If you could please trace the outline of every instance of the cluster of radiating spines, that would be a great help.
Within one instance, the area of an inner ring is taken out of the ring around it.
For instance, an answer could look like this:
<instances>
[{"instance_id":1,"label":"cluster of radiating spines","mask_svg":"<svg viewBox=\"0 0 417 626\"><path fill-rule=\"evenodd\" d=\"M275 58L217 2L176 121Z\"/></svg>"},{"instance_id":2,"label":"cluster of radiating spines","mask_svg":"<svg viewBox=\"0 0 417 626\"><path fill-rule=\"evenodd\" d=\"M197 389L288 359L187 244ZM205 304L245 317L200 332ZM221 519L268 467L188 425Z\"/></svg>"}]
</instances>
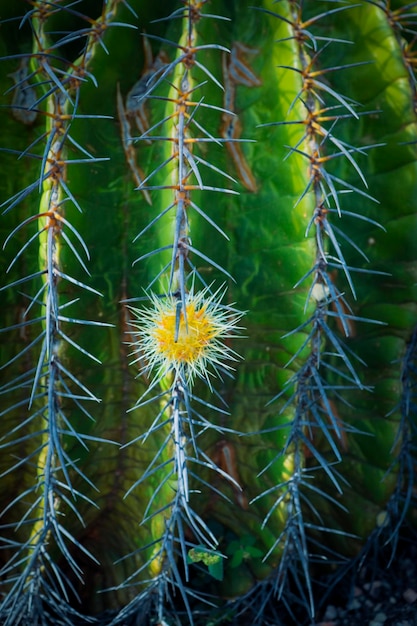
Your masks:
<instances>
[{"instance_id":1,"label":"cluster of radiating spines","mask_svg":"<svg viewBox=\"0 0 417 626\"><path fill-rule=\"evenodd\" d=\"M61 249L64 245L87 274L88 249L82 237L66 215L73 208L82 211L68 184L67 172L72 163L93 163L104 159L95 157L72 138L72 125L79 116L78 110L79 90L83 81L95 79L89 72L89 64L107 29L113 21L118 1L104 2L102 15L95 20L76 11L75 6L39 1L32 2L33 7L24 17L22 22L29 22L33 35L33 53L16 57L21 66L13 76L15 82L12 109L14 117L25 124L34 123L37 114L45 123L45 129L20 156L39 159L40 165L36 180L3 204L4 213L9 212L29 195L39 193L39 210L25 219L10 234L5 243L25 229L37 224L36 232L30 235L11 262L9 271L30 246L39 245L39 269L8 284L3 289L25 290L27 305L20 323L12 328L30 329L32 340L3 367L34 354L34 366L2 389L19 399L2 412L3 416L27 410L27 418L20 420L1 441L2 454L30 440L38 442L28 458L19 458L6 474L18 473L25 464L31 465L34 479L31 487L15 496L3 516L3 521L15 507L28 506L23 519L15 524L33 527L25 543L18 545L13 539L8 542L13 555L0 574L9 587L1 606L1 623L11 625L44 622L40 613L60 615L65 623L71 623L75 613L69 606L68 580L55 561L64 559L76 578L82 581L82 570L72 555L74 546L92 558L65 526L69 514L78 519L76 499L89 499L73 487L74 475L90 483L69 453L63 439L87 448L89 437L79 432L67 412L66 403L72 402L72 412L92 418L84 403L99 400L64 364L65 346L71 346L98 363L97 358L70 337L67 329L72 324L107 325L101 322L71 317L71 305L79 298L69 299L66 291L86 290L98 294L95 290L64 271L61 264ZM55 42L48 31L49 20L60 10L86 21L86 27L78 32L65 33ZM83 52L76 61L64 61L59 48L74 39L84 43ZM76 151L80 158L69 158L69 153ZM59 511L63 507L68 511L65 517Z\"/></svg>"},{"instance_id":2,"label":"cluster of radiating spines","mask_svg":"<svg viewBox=\"0 0 417 626\"><path fill-rule=\"evenodd\" d=\"M274 400L293 389L290 400L285 402L285 407L294 406L286 446L277 455L276 460L286 457L293 459L293 470L287 480L257 497L261 498L276 491L277 498L263 524L280 508L285 507L287 519L284 529L270 549L270 553L279 548L283 550L274 588L281 596L288 572L293 572L295 581L299 580L300 567L305 584L298 586L312 612L314 608L309 572L310 550L307 528L314 528L314 523L305 521L304 512L308 507L317 519L317 529L321 524L320 514L309 502L309 493L315 496L319 493L310 478L319 469L326 473L337 494L341 494L343 486L334 465L341 460L343 450L347 444L347 432L354 429L341 421L337 406L343 400L342 389L365 389L355 369L355 357L342 339L354 336L357 318L349 305L349 297L356 297L351 271L342 249L347 243L367 261L365 254L334 222L336 218L341 222L344 215L368 219L343 209L342 197L347 193L355 193L370 198L366 191L366 181L355 159L357 155L364 154L369 147L354 148L338 136L338 129L345 119L358 118L360 114L354 101L332 88L328 80L332 73L342 71L351 65L320 68L323 51L332 46L332 39L314 35L316 24L337 12L349 9L345 4L303 20L303 3L295 0L289 3L290 13L285 15L277 10L276 17L290 26L297 53L297 65L282 68L299 76L300 89L289 110L304 110L305 114L301 119L275 123L298 125L303 131L297 143L289 148L288 159L295 153L304 157L310 178L297 203L308 195L313 198L313 211L306 225L306 237L314 230L315 256L311 269L294 286L310 281L306 311L313 309L311 314L293 333L306 333L306 340L288 364L292 366L297 358L309 350L309 355ZM356 187L334 175L331 164L335 159L345 159L361 179L365 189ZM316 445L314 435L319 431L334 457L333 463L322 456ZM343 275L351 293L340 292L333 278L339 273ZM319 495L336 506L341 506L335 497L321 490ZM342 381L336 385L328 382L328 373Z\"/></svg>"},{"instance_id":3,"label":"cluster of radiating spines","mask_svg":"<svg viewBox=\"0 0 417 626\"><path fill-rule=\"evenodd\" d=\"M154 401L158 407L154 421L147 431L128 445L158 437L160 442L157 454L144 474L130 489L128 494L153 476L158 482L142 520L153 528L154 545L148 562L123 584L134 584L146 567L155 577L150 589L156 601L161 622L166 606L167 584L180 589L191 620L185 581L189 580L188 551L194 546L203 546L210 551L216 551L217 539L192 507L192 483L199 482L199 490L211 489L210 484L197 476L199 467L219 472L233 484L233 478L226 475L200 447L200 437L209 428L223 429L209 421L204 414L204 406L223 416L226 411L196 397L192 390L196 379L203 381L214 394L213 377L229 375L237 355L226 343L235 335L241 314L230 306L222 304L226 291L225 287L215 288L205 282L193 261L193 256L230 276L212 259L191 244L189 212L194 211L224 235L205 209L195 203L193 192L236 192L206 184L202 171L223 174L203 156L202 144L222 143L201 124L201 112L216 108L221 114L227 112L205 101L204 88L207 81L214 82L221 90L222 86L200 59L208 49L225 54L229 51L217 44L198 44L198 26L202 19L225 19L204 12L205 1L188 0L183 7L165 19L182 21L183 33L178 44L165 39L160 41L166 50L154 58L148 51L144 74L128 94L125 107L119 94L118 99L119 116L125 125L125 136L131 145L131 127L133 123L142 131L139 139L148 144L161 143L166 159L144 176L133 162L134 178L142 179L137 189L153 200L159 191L170 197L169 203L136 238L168 216L172 216L173 236L158 249L145 253L135 263L168 250L170 258L147 288L148 304L141 308L132 308L133 341L132 346L134 361L150 380L149 388L132 410ZM166 102L165 115L153 123L149 122L147 108L160 101ZM123 620L128 614L136 612L143 599L140 594L116 619ZM158 186L157 177L165 170L170 172L172 183ZM166 292L158 295L153 291L158 284L164 284ZM126 157L132 170L133 153L126 147ZM171 48L176 51L175 59L169 62L167 54ZM205 77L201 83L196 83L196 73ZM164 590L154 594L155 584Z\"/></svg>"}]
</instances>

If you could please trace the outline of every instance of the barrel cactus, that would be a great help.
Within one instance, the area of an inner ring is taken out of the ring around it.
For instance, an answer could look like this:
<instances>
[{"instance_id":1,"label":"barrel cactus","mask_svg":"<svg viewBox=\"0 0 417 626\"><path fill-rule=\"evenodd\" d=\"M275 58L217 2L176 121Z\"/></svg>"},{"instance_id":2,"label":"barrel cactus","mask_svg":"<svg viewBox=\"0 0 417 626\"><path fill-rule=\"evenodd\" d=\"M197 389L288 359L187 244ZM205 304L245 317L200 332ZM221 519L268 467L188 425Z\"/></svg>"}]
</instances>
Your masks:
<instances>
[{"instance_id":1,"label":"barrel cactus","mask_svg":"<svg viewBox=\"0 0 417 626\"><path fill-rule=\"evenodd\" d=\"M417 133L415 59L417 3L397 0L191 0L160 2L109 0L1 2L1 200L2 204L1 477L1 623L6 626L47 624L222 623L245 613L255 624L280 623L280 608L295 600L313 620L317 604L312 579L361 558L372 548L394 541L405 518L412 520L415 403Z\"/></svg>"}]
</instances>

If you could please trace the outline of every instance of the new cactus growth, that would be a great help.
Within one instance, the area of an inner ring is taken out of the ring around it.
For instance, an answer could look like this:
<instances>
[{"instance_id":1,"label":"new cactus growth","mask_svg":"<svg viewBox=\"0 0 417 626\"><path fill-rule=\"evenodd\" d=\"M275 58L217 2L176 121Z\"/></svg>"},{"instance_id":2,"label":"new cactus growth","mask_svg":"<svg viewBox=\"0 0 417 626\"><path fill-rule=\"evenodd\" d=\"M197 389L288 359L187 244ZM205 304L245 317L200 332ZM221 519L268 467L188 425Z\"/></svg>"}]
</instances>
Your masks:
<instances>
[{"instance_id":1,"label":"new cactus growth","mask_svg":"<svg viewBox=\"0 0 417 626\"><path fill-rule=\"evenodd\" d=\"M417 3L398 0L229 0L187 0L156 3L121 0L1 2L1 231L2 235L1 450L1 625L6 626L94 623L220 623L244 615L257 624L281 623L280 608L299 603L308 621L314 619L317 603L313 579L324 572L339 576L356 559L362 564L369 550L395 540L406 517L414 521L412 476L415 465L416 252L417 142L415 55Z\"/></svg>"}]
</instances>

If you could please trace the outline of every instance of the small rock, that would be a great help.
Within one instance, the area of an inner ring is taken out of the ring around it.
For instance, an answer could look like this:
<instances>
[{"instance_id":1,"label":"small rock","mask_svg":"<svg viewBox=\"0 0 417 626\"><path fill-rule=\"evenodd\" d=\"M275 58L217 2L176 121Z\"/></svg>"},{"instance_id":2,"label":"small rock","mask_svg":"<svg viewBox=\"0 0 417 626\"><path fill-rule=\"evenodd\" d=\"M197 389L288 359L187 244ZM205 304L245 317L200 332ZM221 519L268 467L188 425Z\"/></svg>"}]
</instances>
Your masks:
<instances>
[{"instance_id":1,"label":"small rock","mask_svg":"<svg viewBox=\"0 0 417 626\"><path fill-rule=\"evenodd\" d=\"M334 620L337 616L337 610L335 606L331 605L327 606L324 617L324 621L330 621Z\"/></svg>"},{"instance_id":2,"label":"small rock","mask_svg":"<svg viewBox=\"0 0 417 626\"><path fill-rule=\"evenodd\" d=\"M357 599L355 598L349 602L347 606L347 610L349 611L353 611L359 609L361 606L361 602Z\"/></svg>"},{"instance_id":3,"label":"small rock","mask_svg":"<svg viewBox=\"0 0 417 626\"><path fill-rule=\"evenodd\" d=\"M382 626L384 625L387 618L386 614L382 612L378 612L374 617L374 618L370 623L369 621L369 626Z\"/></svg>"},{"instance_id":4,"label":"small rock","mask_svg":"<svg viewBox=\"0 0 417 626\"><path fill-rule=\"evenodd\" d=\"M382 585L383 583L380 581L372 581L374 582L369 582L364 584L363 586L365 590L369 592L371 596L376 597L378 591Z\"/></svg>"},{"instance_id":5,"label":"small rock","mask_svg":"<svg viewBox=\"0 0 417 626\"><path fill-rule=\"evenodd\" d=\"M411 588L407 588L403 593L403 598L410 604L414 603L417 599L417 591Z\"/></svg>"}]
</instances>

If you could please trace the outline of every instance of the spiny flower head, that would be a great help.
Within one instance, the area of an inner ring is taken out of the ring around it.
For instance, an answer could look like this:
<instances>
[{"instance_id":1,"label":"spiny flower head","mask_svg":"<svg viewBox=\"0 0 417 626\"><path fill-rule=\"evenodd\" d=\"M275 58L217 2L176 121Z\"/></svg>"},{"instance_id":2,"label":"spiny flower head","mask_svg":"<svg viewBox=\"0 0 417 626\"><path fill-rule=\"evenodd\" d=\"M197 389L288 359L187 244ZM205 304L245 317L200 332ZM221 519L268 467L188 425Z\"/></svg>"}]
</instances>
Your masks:
<instances>
[{"instance_id":1,"label":"spiny flower head","mask_svg":"<svg viewBox=\"0 0 417 626\"><path fill-rule=\"evenodd\" d=\"M134 334L136 340L133 344L139 360L146 361L141 372L156 371L156 377L160 378L173 371L183 382L192 384L196 376L203 378L210 384L209 374L219 374L218 367L229 370L232 368L225 361L236 361L238 356L224 341L234 336L239 328L237 324L243 314L220 303L222 295L219 290L209 295L207 288L199 292L186 294L185 313L182 301L172 294L161 298L151 293L151 307L142 309L131 309L136 319L131 323L137 330Z\"/></svg>"}]
</instances>

